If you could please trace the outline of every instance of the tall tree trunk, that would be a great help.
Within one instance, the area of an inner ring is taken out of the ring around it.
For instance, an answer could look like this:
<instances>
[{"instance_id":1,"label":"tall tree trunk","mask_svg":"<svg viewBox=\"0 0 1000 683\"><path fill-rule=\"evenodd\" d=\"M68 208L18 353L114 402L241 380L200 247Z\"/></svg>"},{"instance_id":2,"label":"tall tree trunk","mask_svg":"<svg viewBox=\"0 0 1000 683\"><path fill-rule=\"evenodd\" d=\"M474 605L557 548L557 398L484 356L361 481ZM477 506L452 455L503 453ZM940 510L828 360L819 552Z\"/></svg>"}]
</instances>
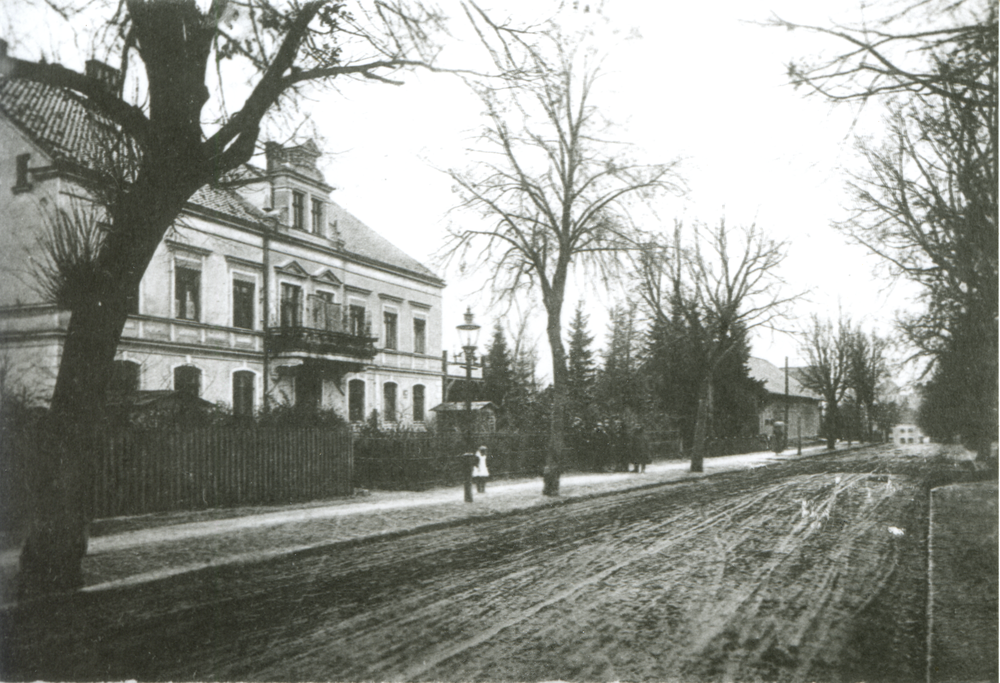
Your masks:
<instances>
[{"instance_id":1,"label":"tall tree trunk","mask_svg":"<svg viewBox=\"0 0 1000 683\"><path fill-rule=\"evenodd\" d=\"M140 183L113 215L113 227L101 248L96 269L102 275L92 290L77 293L62 351L59 371L49 413L40 426L37 459L31 481L34 505L28 535L21 551L17 593L21 598L73 589L82 585L82 560L86 552L91 512L93 466L99 451L107 385L112 373L115 354L128 314L128 293L136 289L162 237L197 187L177 181L170 182L168 171L159 175L167 181L160 183Z\"/></svg>"},{"instance_id":2,"label":"tall tree trunk","mask_svg":"<svg viewBox=\"0 0 1000 683\"><path fill-rule=\"evenodd\" d=\"M550 426L549 446L543 471L543 496L559 496L560 477L563 465L563 454L565 442L564 434L567 397L567 378L566 355L561 336L561 298L553 297L546 307L548 313L547 334L550 345L553 365L553 399Z\"/></svg>"},{"instance_id":3,"label":"tall tree trunk","mask_svg":"<svg viewBox=\"0 0 1000 683\"><path fill-rule=\"evenodd\" d=\"M836 403L828 401L828 411L826 423L827 450L831 451L835 450L838 430L837 424L838 422L838 409Z\"/></svg>"},{"instance_id":4,"label":"tall tree trunk","mask_svg":"<svg viewBox=\"0 0 1000 683\"><path fill-rule=\"evenodd\" d=\"M100 448L100 434L107 383L111 374L116 347L127 315L123 296L118 303L99 298L80 304L72 314L63 348L59 374L49 413L40 426L35 468L32 473L33 513L28 535L21 552L18 594L21 598L73 589L82 585L82 559L86 552L91 511L93 463Z\"/></svg>"},{"instance_id":5,"label":"tall tree trunk","mask_svg":"<svg viewBox=\"0 0 1000 683\"><path fill-rule=\"evenodd\" d=\"M709 373L705 378L699 391L699 395L695 426L694 439L690 468L690 472L703 472L706 445L714 398L713 377Z\"/></svg>"},{"instance_id":6,"label":"tall tree trunk","mask_svg":"<svg viewBox=\"0 0 1000 683\"><path fill-rule=\"evenodd\" d=\"M874 442L874 428L872 416L874 412L874 404L870 403L866 403L864 407L865 413L865 428L866 442L870 443Z\"/></svg>"}]
</instances>

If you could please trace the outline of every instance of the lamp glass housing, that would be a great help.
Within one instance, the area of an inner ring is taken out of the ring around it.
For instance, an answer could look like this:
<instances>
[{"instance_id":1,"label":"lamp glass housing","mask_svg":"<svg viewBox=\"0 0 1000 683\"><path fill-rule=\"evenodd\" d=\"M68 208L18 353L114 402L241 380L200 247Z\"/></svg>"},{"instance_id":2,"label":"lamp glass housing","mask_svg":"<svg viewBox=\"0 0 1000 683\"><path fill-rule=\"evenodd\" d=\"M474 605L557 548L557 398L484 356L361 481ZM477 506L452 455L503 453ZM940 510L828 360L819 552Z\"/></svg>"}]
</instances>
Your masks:
<instances>
[{"instance_id":1,"label":"lamp glass housing","mask_svg":"<svg viewBox=\"0 0 1000 683\"><path fill-rule=\"evenodd\" d=\"M464 350L472 349L474 351L477 345L479 332L482 327L475 323L473 314L470 307L464 315L464 323L457 326L462 344Z\"/></svg>"}]
</instances>

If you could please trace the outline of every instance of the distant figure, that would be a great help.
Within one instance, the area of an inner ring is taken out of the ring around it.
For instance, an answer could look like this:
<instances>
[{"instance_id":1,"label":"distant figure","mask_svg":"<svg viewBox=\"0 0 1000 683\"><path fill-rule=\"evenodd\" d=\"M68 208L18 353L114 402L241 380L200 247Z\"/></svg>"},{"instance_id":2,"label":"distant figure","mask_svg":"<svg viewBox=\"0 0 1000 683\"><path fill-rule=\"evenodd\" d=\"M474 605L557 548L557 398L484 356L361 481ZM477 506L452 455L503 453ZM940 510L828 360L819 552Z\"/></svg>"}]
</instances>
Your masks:
<instances>
[{"instance_id":1,"label":"distant figure","mask_svg":"<svg viewBox=\"0 0 1000 683\"><path fill-rule=\"evenodd\" d=\"M483 493L485 492L486 481L489 476L487 464L487 447L484 445L479 447L476 453L477 461L472 472L472 477L478 492Z\"/></svg>"},{"instance_id":2,"label":"distant figure","mask_svg":"<svg viewBox=\"0 0 1000 683\"><path fill-rule=\"evenodd\" d=\"M785 423L780 421L775 421L773 424L773 431L772 448L775 453L779 454L785 450L787 446L787 433Z\"/></svg>"},{"instance_id":3,"label":"distant figure","mask_svg":"<svg viewBox=\"0 0 1000 683\"><path fill-rule=\"evenodd\" d=\"M647 465L651 462L648 443L643 429L640 427L636 429L631 442L631 448L633 453L634 473L644 473Z\"/></svg>"}]
</instances>

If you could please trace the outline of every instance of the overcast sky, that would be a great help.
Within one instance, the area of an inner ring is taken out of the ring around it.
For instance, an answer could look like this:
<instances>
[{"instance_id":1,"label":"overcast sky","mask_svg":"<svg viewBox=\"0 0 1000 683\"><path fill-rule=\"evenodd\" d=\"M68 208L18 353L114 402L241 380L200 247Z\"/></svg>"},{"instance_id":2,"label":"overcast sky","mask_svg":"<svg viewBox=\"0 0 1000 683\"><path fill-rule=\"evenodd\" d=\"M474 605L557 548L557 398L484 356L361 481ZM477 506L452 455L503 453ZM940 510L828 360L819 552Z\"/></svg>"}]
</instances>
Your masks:
<instances>
[{"instance_id":1,"label":"overcast sky","mask_svg":"<svg viewBox=\"0 0 1000 683\"><path fill-rule=\"evenodd\" d=\"M878 108L835 107L786 86L785 65L790 59L814 55L830 47L812 34L759 26L773 15L803 24L859 23L864 15L860 0L842 0L807 3L796 0L718 0L714 2L652 3L645 0L596 0L588 13L563 8L560 17L597 31L607 55L595 96L605 118L616 124L615 138L633 144L633 155L650 163L682 158L680 172L689 188L685 195L656 201L642 227L670 230L675 219L713 223L724 217L729 225L755 223L771 237L790 243L781 272L790 293L808 292L785 326L800 329L812 313L835 319L841 309L868 329L890 334L896 310L912 306L913 286L893 285L872 273L879 262L832 228L830 223L849 214L845 169L855 165L853 135L879 129ZM444 318L445 350L459 347L454 329L469 305L483 326L482 347L497 312L486 309L486 297L471 294L477 283L435 262L456 196L443 169L466 167L482 123L480 104L455 76L425 73L407 74L404 86L351 83L306 103L327 154L323 167L335 201L447 279ZM33 34L26 17L9 7L3 18L16 55L33 59L42 54L76 68L83 66L59 32ZM590 311L591 331L603 347L607 308L626 296L622 291L601 291L576 282L564 307L567 321L580 298ZM754 335L753 354L781 366L786 355L794 366L803 362L795 338L764 332ZM519 20L530 21L553 14L560 4L555 0L514 0L496 5ZM540 357L549 364L540 301L535 312ZM458 64L475 45L458 42L442 58Z\"/></svg>"},{"instance_id":2,"label":"overcast sky","mask_svg":"<svg viewBox=\"0 0 1000 683\"><path fill-rule=\"evenodd\" d=\"M800 328L812 312L835 319L840 309L869 328L889 334L896 310L912 305L913 288L904 283L895 287L872 272L878 262L861 247L851 245L829 224L849 214L845 169L855 164L853 135L878 128L880 113L870 106L858 120L856 107L832 105L786 86L785 65L792 58L812 55L827 47L812 34L758 26L773 15L801 23L857 22L862 16L858 1L807 3L790 0L747 0L705 3L650 3L639 0L607 0L600 9L604 19L590 18L607 37L608 56L597 95L606 117L618 125L618 138L632 143L647 162L682 158L681 172L689 188L685 196L656 202L656 217L667 231L676 219L714 223L724 216L730 226L755 222L771 236L790 243L782 272L790 292L809 292L786 326ZM481 124L479 105L452 76L420 74L398 89L370 85L325 98L318 121L328 150L340 153L326 164L327 179L338 188L333 198L416 257L431 264L456 198L446 176L434 169L468 166L467 153ZM475 283L447 270L439 272L448 280L445 315L446 348L457 348L452 328L468 304L484 325L483 344L495 313L487 310L485 297L471 295ZM567 319L581 297L591 312L591 331L603 345L607 306L625 295L621 292L604 292L577 285L566 304ZM793 365L803 363L795 338L760 331L753 340L753 353L780 366L787 355ZM539 324L537 331L542 358L548 358L548 347Z\"/></svg>"}]
</instances>

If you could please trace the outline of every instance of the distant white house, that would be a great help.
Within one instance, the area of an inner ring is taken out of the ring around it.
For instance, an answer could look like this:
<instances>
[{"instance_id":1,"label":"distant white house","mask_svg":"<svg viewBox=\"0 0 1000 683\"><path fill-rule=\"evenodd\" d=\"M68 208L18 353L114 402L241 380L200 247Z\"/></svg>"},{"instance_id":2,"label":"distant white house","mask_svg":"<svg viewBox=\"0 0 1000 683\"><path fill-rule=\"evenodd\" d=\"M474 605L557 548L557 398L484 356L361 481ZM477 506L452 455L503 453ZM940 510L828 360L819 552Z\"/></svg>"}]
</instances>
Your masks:
<instances>
[{"instance_id":1,"label":"distant white house","mask_svg":"<svg viewBox=\"0 0 1000 683\"><path fill-rule=\"evenodd\" d=\"M899 424L894 427L892 431L892 442L896 445L915 444L924 443L926 438L918 427L912 424Z\"/></svg>"}]
</instances>

